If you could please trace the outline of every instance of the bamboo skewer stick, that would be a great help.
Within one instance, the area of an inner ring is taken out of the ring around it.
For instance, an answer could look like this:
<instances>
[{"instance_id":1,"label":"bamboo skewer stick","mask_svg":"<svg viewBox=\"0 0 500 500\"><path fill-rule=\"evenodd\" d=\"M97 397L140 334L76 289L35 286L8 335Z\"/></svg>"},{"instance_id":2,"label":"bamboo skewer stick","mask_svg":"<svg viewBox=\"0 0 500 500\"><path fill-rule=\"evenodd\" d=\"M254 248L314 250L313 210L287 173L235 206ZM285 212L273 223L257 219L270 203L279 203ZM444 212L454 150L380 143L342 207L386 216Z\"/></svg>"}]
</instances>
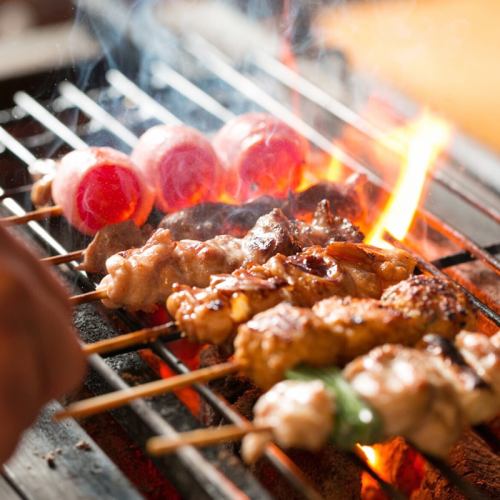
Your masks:
<instances>
[{"instance_id":1,"label":"bamboo skewer stick","mask_svg":"<svg viewBox=\"0 0 500 500\"><path fill-rule=\"evenodd\" d=\"M36 221L51 217L59 216L63 214L63 211L61 207L56 205L56 206L43 207L38 209L19 216L11 216L5 217L0 219L0 222L6 225L19 225L24 224L31 221Z\"/></svg>"},{"instance_id":2,"label":"bamboo skewer stick","mask_svg":"<svg viewBox=\"0 0 500 500\"><path fill-rule=\"evenodd\" d=\"M199 447L232 441L239 440L247 434L251 432L270 432L272 427L248 424L247 426L229 425L216 428L197 429L197 430L181 433L177 436L173 437L161 436L153 437L147 441L146 448L149 454L153 456L159 456L174 452L182 446L191 445Z\"/></svg>"},{"instance_id":3,"label":"bamboo skewer stick","mask_svg":"<svg viewBox=\"0 0 500 500\"><path fill-rule=\"evenodd\" d=\"M85 250L78 250L62 255L58 255L47 257L40 259L41 262L48 265L57 265L73 261L74 260L79 260L84 254Z\"/></svg>"},{"instance_id":4,"label":"bamboo skewer stick","mask_svg":"<svg viewBox=\"0 0 500 500\"><path fill-rule=\"evenodd\" d=\"M93 291L73 296L68 299L73 306L104 299L107 297L105 290L95 290Z\"/></svg>"},{"instance_id":5,"label":"bamboo skewer stick","mask_svg":"<svg viewBox=\"0 0 500 500\"><path fill-rule=\"evenodd\" d=\"M103 354L119 350L139 344L144 343L149 343L154 341L164 334L178 333L174 322L170 322L163 325L148 328L106 339L83 345L82 348L83 353L88 356L94 354Z\"/></svg>"},{"instance_id":6,"label":"bamboo skewer stick","mask_svg":"<svg viewBox=\"0 0 500 500\"><path fill-rule=\"evenodd\" d=\"M156 396L170 392L198 383L206 382L239 371L239 365L233 362L227 362L173 377L159 380L107 394L84 400L71 404L65 409L55 414L53 418L57 421L67 418L80 418L107 411L124 405L136 399L140 398Z\"/></svg>"}]
</instances>

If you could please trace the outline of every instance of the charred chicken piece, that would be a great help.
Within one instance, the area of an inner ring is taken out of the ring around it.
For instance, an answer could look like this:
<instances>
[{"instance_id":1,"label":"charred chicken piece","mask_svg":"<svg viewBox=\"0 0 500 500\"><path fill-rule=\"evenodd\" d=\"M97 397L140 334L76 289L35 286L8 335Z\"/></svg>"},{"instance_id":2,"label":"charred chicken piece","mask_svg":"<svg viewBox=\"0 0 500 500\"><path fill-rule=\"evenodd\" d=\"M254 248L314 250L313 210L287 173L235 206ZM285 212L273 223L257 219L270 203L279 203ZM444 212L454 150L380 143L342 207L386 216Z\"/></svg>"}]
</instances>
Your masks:
<instances>
[{"instance_id":1,"label":"charred chicken piece","mask_svg":"<svg viewBox=\"0 0 500 500\"><path fill-rule=\"evenodd\" d=\"M261 387L267 388L283 378L285 371L300 363L308 363L314 366L336 363L345 363L358 356L383 343L398 343L406 345L415 345L436 323L440 308L432 308L433 301L426 305L432 313L425 313L419 316L410 313L415 310L410 307L403 308L403 296L412 304L413 296L400 294L399 310L381 300L365 298L333 297L320 301L311 310L295 308L290 305L280 305L257 315L249 322L239 327L235 342L235 360L240 363L244 371ZM418 292L419 286L428 291L434 287L444 293L447 284L452 291L456 288L445 280L439 283L433 278L421 278L416 286L413 277L392 287L391 296L397 295L398 288L408 290L408 282L412 282L413 291ZM325 361L310 361L311 353L307 353L307 359L302 359L305 344L310 349L319 349L309 337L315 337L314 326L321 330L321 338L331 336L331 340L323 340L321 349L330 344L329 352L321 353ZM463 326L463 317L446 317L446 321L438 321L444 334L450 338L457 334ZM469 310L466 299L462 292L456 290L456 304L464 305ZM288 319L293 316L299 318L304 315L308 318L307 329L297 318L293 325ZM275 352L274 343L280 344L280 352ZM266 363L272 356L274 360L273 365ZM337 342L342 342L339 349L334 348ZM453 307L450 295L448 306ZM440 304L440 299L436 296L435 303Z\"/></svg>"},{"instance_id":2,"label":"charred chicken piece","mask_svg":"<svg viewBox=\"0 0 500 500\"><path fill-rule=\"evenodd\" d=\"M336 295L379 298L384 289L410 276L415 266L415 261L408 253L400 250L384 250L362 244L341 242L331 244L326 247L313 246L293 256L276 255L262 265L255 265L234 271L231 275L213 276L209 286L203 289L184 286L178 286L167 302L168 310L187 337L200 342L221 343L228 339L234 332L238 325L248 320L256 314L284 301L303 307L310 307L319 300Z\"/></svg>"},{"instance_id":3,"label":"charred chicken piece","mask_svg":"<svg viewBox=\"0 0 500 500\"><path fill-rule=\"evenodd\" d=\"M312 213L322 200L327 200L333 208L335 214L346 227L346 231L352 231L352 226L347 220L358 221L362 218L362 212L359 192L366 181L365 176L357 175L345 183L319 183L299 193L291 193L287 199L281 199L269 196L262 196L252 201L239 205L234 205L223 203L207 202L166 215L160 223L160 228L169 229L174 239L178 240L185 239L206 240L211 239L220 234L228 234L241 237L254 226L258 218L268 213L275 208L280 208L289 217L301 216ZM348 241L352 241L350 237L345 236Z\"/></svg>"},{"instance_id":4,"label":"charred chicken piece","mask_svg":"<svg viewBox=\"0 0 500 500\"><path fill-rule=\"evenodd\" d=\"M126 221L107 226L99 230L91 242L85 250L83 260L79 268L91 273L106 273L106 260L114 254L144 245L148 238L152 232L152 228L148 225L139 228L133 221Z\"/></svg>"},{"instance_id":5,"label":"charred chicken piece","mask_svg":"<svg viewBox=\"0 0 500 500\"><path fill-rule=\"evenodd\" d=\"M239 267L252 263L261 264L277 253L288 255L296 253L309 246L335 241L337 234L336 218L327 218L324 212L330 209L327 201L318 206L317 214L311 224L288 219L281 210L275 209L259 219L251 231L243 238L237 238L227 235L221 235L204 242L189 240L175 241L168 230L157 230L150 238L143 247L119 253L109 258L106 263L108 273L97 288L106 293L107 297L103 302L109 307L125 307L131 310L151 310L157 303L164 302L172 292L174 283L185 284L198 287L208 286L212 275L231 272Z\"/></svg>"},{"instance_id":6,"label":"charred chicken piece","mask_svg":"<svg viewBox=\"0 0 500 500\"><path fill-rule=\"evenodd\" d=\"M467 298L458 285L435 277L420 275L412 278L397 286L389 288L383 294L381 299L382 303L402 312L407 316L415 318L417 322L425 323L426 331L449 338L456 333L456 329L473 328L475 323L474 312Z\"/></svg>"},{"instance_id":7,"label":"charred chicken piece","mask_svg":"<svg viewBox=\"0 0 500 500\"><path fill-rule=\"evenodd\" d=\"M422 451L439 456L446 456L450 448L458 438L467 424L488 420L496 415L500 409L498 385L500 369L500 332L491 338L482 334L463 332L458 335L455 347L446 339L427 339L427 349L419 350L398 345L386 345L378 347L348 364L341 375L352 394L336 391L335 386L321 379L303 381L289 380L281 382L261 397L254 408L255 425L272 428L270 432L246 435L241 452L246 461L253 462L260 456L269 441L274 440L284 447L298 447L315 450L321 446L320 436L324 443L329 439L336 443L335 427L351 428L351 443L372 444L363 440L358 428L352 427L346 419L356 404L355 398L376 417L376 422L383 425L376 431L380 440L399 435L406 437ZM476 387L464 383L463 374L441 362L444 357L450 358L450 350L457 349L463 359L473 360L474 364L460 364L461 369L473 370L476 365L484 380L490 380L479 393ZM476 392L477 404L484 403L481 417L466 410L471 399L470 392ZM449 346L436 352L436 344ZM366 426L372 424L365 414ZM346 400L351 408L342 408ZM496 394L496 400L491 398L491 393Z\"/></svg>"}]
</instances>

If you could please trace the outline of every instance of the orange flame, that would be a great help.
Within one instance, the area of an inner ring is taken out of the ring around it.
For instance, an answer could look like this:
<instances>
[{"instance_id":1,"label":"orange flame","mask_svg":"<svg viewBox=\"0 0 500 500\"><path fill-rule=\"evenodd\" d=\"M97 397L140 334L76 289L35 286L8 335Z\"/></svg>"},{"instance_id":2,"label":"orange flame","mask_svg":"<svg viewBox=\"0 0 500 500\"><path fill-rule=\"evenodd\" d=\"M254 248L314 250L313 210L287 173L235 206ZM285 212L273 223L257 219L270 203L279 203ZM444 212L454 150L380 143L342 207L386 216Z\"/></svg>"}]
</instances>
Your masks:
<instances>
[{"instance_id":1,"label":"orange flame","mask_svg":"<svg viewBox=\"0 0 500 500\"><path fill-rule=\"evenodd\" d=\"M387 232L400 241L404 239L412 223L417 209L424 192L429 171L435 164L440 154L449 142L451 135L451 127L443 120L434 116L428 112L424 112L422 116L408 129L409 133L405 147L406 151L404 163L400 171L393 193L366 239L367 243L387 248L391 247L384 239L384 233Z\"/></svg>"}]
</instances>

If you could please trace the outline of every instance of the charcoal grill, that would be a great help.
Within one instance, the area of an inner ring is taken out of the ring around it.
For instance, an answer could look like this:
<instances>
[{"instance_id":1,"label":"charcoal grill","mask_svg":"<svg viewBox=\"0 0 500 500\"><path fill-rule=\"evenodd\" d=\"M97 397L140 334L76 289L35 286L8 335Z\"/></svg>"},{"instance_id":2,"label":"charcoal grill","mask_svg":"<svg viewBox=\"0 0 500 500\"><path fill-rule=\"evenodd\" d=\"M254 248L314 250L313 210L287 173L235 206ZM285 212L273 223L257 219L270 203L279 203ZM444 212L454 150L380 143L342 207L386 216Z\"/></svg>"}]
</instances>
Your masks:
<instances>
[{"instance_id":1,"label":"charcoal grill","mask_svg":"<svg viewBox=\"0 0 500 500\"><path fill-rule=\"evenodd\" d=\"M347 169L366 174L373 189L384 191L388 189L375 170L360 158L340 150L331 140L333 132L346 125L353 127L368 141L377 141L382 133L364 120L356 110L305 77L299 75L268 53L258 50L247 59L245 64L226 55L202 36L163 29L162 39L167 40L175 55L162 56L157 50L149 50L146 62L139 57L144 51L146 33L120 32L121 51L114 48L107 60L91 62L80 71L59 72L56 88L44 92L18 90L12 97L14 105L0 112L0 145L4 145L1 195L2 213L20 215L31 209L26 187L30 182L27 168L39 158L52 157L71 149L94 145L110 145L129 153L141 132L154 124L183 122L211 133L232 117L242 112L257 109L275 114L300 132L321 152L338 157ZM484 182L485 170L500 168L497 158L466 138L459 137L449 156L433 178L430 197L432 210L424 206L419 212L415 231L403 243L391 240L395 245L405 248L417 257L419 271L453 279L464 287L488 327L500 326L500 317L496 308L500 252L498 199L494 184ZM185 498L272 498L270 494L251 471L221 446L202 451L186 446L173 456L155 460L156 466ZM140 447L153 435L170 435L199 425L178 398L170 394L147 402L140 400L111 414ZM148 347L174 372L185 373L190 369L172 350L167 342L157 342L105 358L98 355L90 357L91 372L85 385L94 395L127 387L123 373L134 372L139 383L157 376L137 353L139 348ZM84 305L75 313L75 321L84 342L88 342L144 326L139 317L106 310L96 305ZM47 255L63 255L85 245L87 239L75 233L62 219L28 223L20 232ZM265 455L280 476L294 488L298 497L319 498L317 491L291 459L276 446L270 446ZM206 403L229 422L244 426L246 421L222 397L205 385L195 385L194 389ZM92 291L96 283L70 263L60 268L73 291ZM106 24L110 11L100 2L88 1L84 18L116 35L117 31ZM480 498L479 492L442 462L433 461L443 474L469 498ZM375 478L390 497L401 498L401 494L377 475L360 457L352 453L351 460ZM113 22L122 27L120 2L108 2L113 6ZM425 249L420 244L423 226L432 245ZM394 104L403 119L409 110L395 99ZM5 476L13 486L17 480L6 468ZM476 430L493 439L490 430L484 426ZM300 112L291 105L299 99ZM486 281L494 283L492 288L482 287ZM16 485L18 493L24 495L22 486ZM123 45L128 56L123 58Z\"/></svg>"}]
</instances>

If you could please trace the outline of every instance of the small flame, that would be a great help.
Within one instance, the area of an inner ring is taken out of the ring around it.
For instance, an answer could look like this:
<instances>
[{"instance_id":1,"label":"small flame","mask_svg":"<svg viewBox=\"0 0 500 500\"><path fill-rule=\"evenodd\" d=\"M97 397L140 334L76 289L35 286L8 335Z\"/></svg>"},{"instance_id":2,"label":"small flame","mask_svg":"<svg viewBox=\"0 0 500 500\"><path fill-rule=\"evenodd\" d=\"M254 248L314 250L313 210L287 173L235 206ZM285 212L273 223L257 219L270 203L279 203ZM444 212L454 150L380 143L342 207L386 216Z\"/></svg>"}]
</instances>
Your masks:
<instances>
[{"instance_id":1,"label":"small flame","mask_svg":"<svg viewBox=\"0 0 500 500\"><path fill-rule=\"evenodd\" d=\"M382 213L366 238L367 243L387 248L391 247L384 239L384 233L387 232L400 241L404 239L412 223L425 189L428 171L435 165L437 159L450 140L451 132L450 126L443 120L434 116L428 112L424 112L422 116L408 129L411 133L407 140L405 160L400 172L393 192Z\"/></svg>"},{"instance_id":2,"label":"small flame","mask_svg":"<svg viewBox=\"0 0 500 500\"><path fill-rule=\"evenodd\" d=\"M379 470L381 463L380 457L377 451L374 447L362 445L357 444L357 447L362 453L365 458L367 463L375 470Z\"/></svg>"}]
</instances>

